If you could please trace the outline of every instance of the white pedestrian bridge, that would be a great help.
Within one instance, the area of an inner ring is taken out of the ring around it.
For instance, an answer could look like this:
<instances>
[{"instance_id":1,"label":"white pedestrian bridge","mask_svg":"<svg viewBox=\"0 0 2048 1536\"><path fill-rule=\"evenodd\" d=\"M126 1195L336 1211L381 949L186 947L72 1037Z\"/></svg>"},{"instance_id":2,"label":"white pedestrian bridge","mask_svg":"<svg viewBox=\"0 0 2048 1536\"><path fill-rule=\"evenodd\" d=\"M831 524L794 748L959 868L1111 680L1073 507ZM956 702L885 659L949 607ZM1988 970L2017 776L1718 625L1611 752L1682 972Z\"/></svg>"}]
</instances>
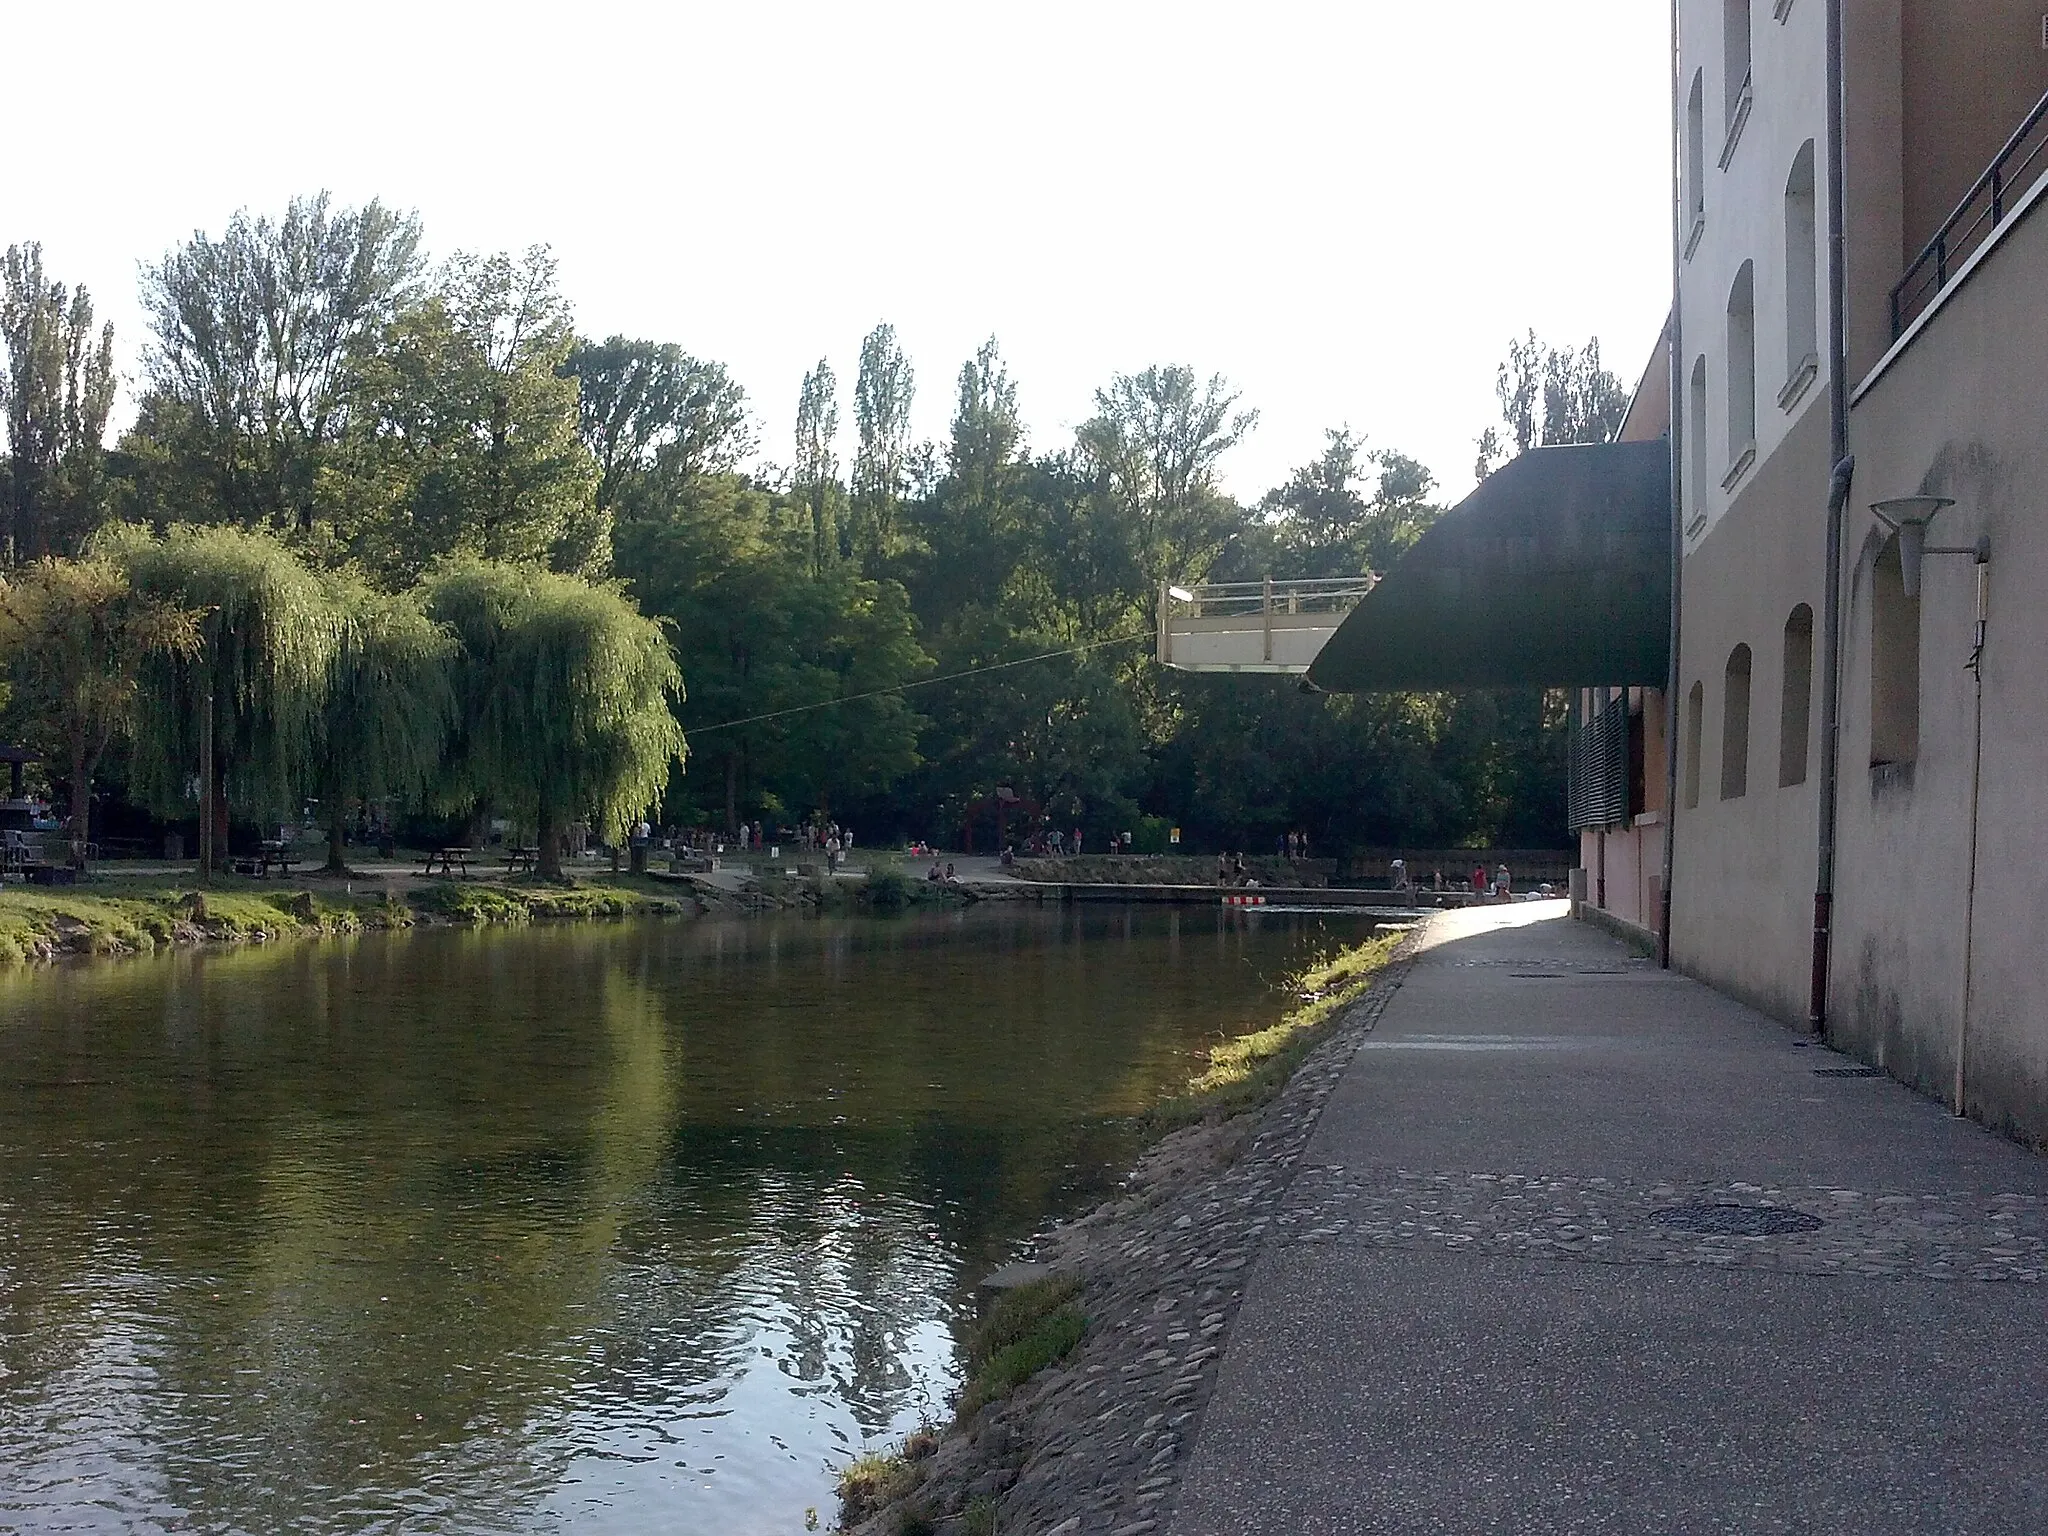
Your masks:
<instances>
[{"instance_id":1,"label":"white pedestrian bridge","mask_svg":"<svg viewBox=\"0 0 2048 1536\"><path fill-rule=\"evenodd\" d=\"M1163 664L1184 671L1303 675L1351 610L1374 586L1378 578L1369 573L1348 578L1201 584L1189 587L1161 584L1158 612L1158 660Z\"/></svg>"}]
</instances>

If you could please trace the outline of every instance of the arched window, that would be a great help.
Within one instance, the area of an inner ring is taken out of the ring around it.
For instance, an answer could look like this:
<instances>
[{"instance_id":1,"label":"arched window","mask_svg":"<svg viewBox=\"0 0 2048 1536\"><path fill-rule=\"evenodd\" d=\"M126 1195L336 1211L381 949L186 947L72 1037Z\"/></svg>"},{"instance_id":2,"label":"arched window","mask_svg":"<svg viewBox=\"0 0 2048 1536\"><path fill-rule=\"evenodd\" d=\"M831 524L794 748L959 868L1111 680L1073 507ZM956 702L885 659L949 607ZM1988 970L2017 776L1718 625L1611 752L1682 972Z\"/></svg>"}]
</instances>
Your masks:
<instances>
[{"instance_id":1,"label":"arched window","mask_svg":"<svg viewBox=\"0 0 2048 1536\"><path fill-rule=\"evenodd\" d=\"M1917 758L1919 701L1920 599L1905 594L1897 536L1893 536L1883 547L1873 568L1871 659L1871 765L1911 762Z\"/></svg>"},{"instance_id":2,"label":"arched window","mask_svg":"<svg viewBox=\"0 0 2048 1536\"><path fill-rule=\"evenodd\" d=\"M1746 644L1738 644L1731 652L1725 669L1722 751L1720 795L1723 800L1741 798L1746 794L1749 747L1749 729L1752 668L1752 651Z\"/></svg>"},{"instance_id":3,"label":"arched window","mask_svg":"<svg viewBox=\"0 0 2048 1536\"><path fill-rule=\"evenodd\" d=\"M1754 263L1746 262L1740 267L1727 303L1727 332L1728 442L1731 473L1742 464L1744 454L1753 451L1756 443L1756 382L1754 316Z\"/></svg>"},{"instance_id":4,"label":"arched window","mask_svg":"<svg viewBox=\"0 0 2048 1536\"><path fill-rule=\"evenodd\" d=\"M1804 602L1794 608L1784 628L1784 667L1781 698L1779 787L1801 785L1807 780L1813 655L1813 611Z\"/></svg>"},{"instance_id":5,"label":"arched window","mask_svg":"<svg viewBox=\"0 0 2048 1536\"><path fill-rule=\"evenodd\" d=\"M1749 93L1751 78L1751 29L1750 0L1724 0L1724 93L1725 119L1731 139L1739 129L1739 112Z\"/></svg>"},{"instance_id":6,"label":"arched window","mask_svg":"<svg viewBox=\"0 0 2048 1536\"><path fill-rule=\"evenodd\" d=\"M1705 516L1708 496L1708 466L1707 433L1708 423L1706 358L1702 355L1695 359L1690 382L1686 433L1688 522L1689 527Z\"/></svg>"},{"instance_id":7,"label":"arched window","mask_svg":"<svg viewBox=\"0 0 2048 1536\"><path fill-rule=\"evenodd\" d=\"M1780 402L1788 406L1817 368L1817 283L1815 143L1809 139L1796 154L1785 192L1786 329L1786 385Z\"/></svg>"},{"instance_id":8,"label":"arched window","mask_svg":"<svg viewBox=\"0 0 2048 1536\"><path fill-rule=\"evenodd\" d=\"M1693 78L1685 116L1684 169L1684 196L1687 251L1689 255L1705 219L1704 134L1704 70L1696 72Z\"/></svg>"},{"instance_id":9,"label":"arched window","mask_svg":"<svg viewBox=\"0 0 2048 1536\"><path fill-rule=\"evenodd\" d=\"M1688 694L1684 727L1682 800L1684 808L1690 810L1698 807L1701 758L1701 739L1703 723L1703 683L1695 682Z\"/></svg>"}]
</instances>

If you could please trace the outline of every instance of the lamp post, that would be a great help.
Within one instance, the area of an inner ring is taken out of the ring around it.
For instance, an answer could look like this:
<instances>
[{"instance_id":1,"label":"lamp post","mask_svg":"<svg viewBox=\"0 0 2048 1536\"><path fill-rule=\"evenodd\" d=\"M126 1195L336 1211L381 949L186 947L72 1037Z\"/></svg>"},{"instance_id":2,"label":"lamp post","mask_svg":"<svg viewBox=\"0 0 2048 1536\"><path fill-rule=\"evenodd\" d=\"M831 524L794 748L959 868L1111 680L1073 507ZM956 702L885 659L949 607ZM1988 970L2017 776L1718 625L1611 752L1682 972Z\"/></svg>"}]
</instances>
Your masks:
<instances>
[{"instance_id":1,"label":"lamp post","mask_svg":"<svg viewBox=\"0 0 2048 1536\"><path fill-rule=\"evenodd\" d=\"M1981 536L1973 547L1930 546L1926 542L1927 530L1936 514L1955 504L1953 498L1929 495L1915 495L1884 500L1872 504L1870 510L1887 527L1893 530L1899 539L1902 583L1905 596L1912 598L1919 596L1923 559L1930 555L1968 555L1981 567L1988 564L1990 553L1989 536Z\"/></svg>"},{"instance_id":2,"label":"lamp post","mask_svg":"<svg viewBox=\"0 0 2048 1536\"><path fill-rule=\"evenodd\" d=\"M211 884L216 864L214 808L214 708L215 655L220 607L212 604L206 611L206 641L203 665L203 686L200 704L199 778L200 782L200 813L198 835L198 884Z\"/></svg>"}]
</instances>

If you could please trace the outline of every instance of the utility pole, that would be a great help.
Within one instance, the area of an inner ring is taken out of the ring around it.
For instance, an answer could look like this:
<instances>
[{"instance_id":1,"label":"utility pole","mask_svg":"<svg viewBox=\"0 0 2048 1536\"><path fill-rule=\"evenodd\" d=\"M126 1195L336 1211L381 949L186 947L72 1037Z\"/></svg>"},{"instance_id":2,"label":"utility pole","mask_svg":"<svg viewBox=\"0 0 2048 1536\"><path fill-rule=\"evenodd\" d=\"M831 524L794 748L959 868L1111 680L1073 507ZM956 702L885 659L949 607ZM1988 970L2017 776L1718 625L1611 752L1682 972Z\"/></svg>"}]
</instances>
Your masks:
<instances>
[{"instance_id":1,"label":"utility pole","mask_svg":"<svg viewBox=\"0 0 2048 1536\"><path fill-rule=\"evenodd\" d=\"M213 697L210 667L201 703L200 772L200 817L198 838L199 880L202 884L210 883L214 870L213 834L214 830Z\"/></svg>"},{"instance_id":2,"label":"utility pole","mask_svg":"<svg viewBox=\"0 0 2048 1536\"><path fill-rule=\"evenodd\" d=\"M198 878L201 885L210 883L215 871L214 826L215 789L214 741L214 667L220 608L214 604L206 613L206 642L201 671L202 689L200 705L200 741L199 745L200 813L198 839Z\"/></svg>"}]
</instances>

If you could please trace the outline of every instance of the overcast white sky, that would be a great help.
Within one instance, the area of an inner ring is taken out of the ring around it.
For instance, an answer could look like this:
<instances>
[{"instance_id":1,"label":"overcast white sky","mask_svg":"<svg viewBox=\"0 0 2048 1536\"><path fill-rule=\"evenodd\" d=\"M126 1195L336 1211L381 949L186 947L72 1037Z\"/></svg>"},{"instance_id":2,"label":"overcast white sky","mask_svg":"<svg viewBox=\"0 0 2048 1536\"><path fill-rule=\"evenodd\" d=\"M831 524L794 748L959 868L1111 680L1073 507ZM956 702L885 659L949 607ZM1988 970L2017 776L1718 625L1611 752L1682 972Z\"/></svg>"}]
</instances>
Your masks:
<instances>
[{"instance_id":1,"label":"overcast white sky","mask_svg":"<svg viewBox=\"0 0 2048 1536\"><path fill-rule=\"evenodd\" d=\"M1454 495L1470 487L1473 438L1495 415L1490 382L1508 337L1530 327L1558 342L1598 335L1610 365L1632 386L1660 327L1669 289L1667 6L1646 0L1261 0L1044 0L1004 5L922 0L521 4L171 0L133 6L74 0L9 16L11 149L0 182L0 244L41 239L52 276L90 286L132 370L139 338L134 268L190 232L325 186L347 203L375 196L422 212L433 253L552 244L584 332L645 335L727 363L750 393L768 459L785 461L801 373L822 354L839 371L846 422L860 337L879 319L894 322L918 372L917 431L943 436L959 364L992 332L1007 355L1035 446L1061 445L1111 373L1169 361L1224 374L1262 414L1259 429L1224 465L1232 488L1253 496L1318 450L1323 427L1345 423L1427 461Z\"/></svg>"}]
</instances>

